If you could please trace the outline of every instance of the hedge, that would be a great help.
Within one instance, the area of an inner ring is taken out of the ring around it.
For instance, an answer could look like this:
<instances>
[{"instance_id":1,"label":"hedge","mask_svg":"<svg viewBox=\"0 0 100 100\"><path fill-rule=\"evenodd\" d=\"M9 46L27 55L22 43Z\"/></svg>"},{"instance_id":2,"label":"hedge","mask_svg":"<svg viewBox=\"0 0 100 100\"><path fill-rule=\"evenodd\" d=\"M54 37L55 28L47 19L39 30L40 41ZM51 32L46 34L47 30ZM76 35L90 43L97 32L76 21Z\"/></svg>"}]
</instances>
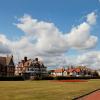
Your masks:
<instances>
[{"instance_id":1,"label":"hedge","mask_svg":"<svg viewBox=\"0 0 100 100\"><path fill-rule=\"evenodd\" d=\"M25 79L23 77L19 76L15 76L13 77L0 77L0 81L23 81Z\"/></svg>"},{"instance_id":2,"label":"hedge","mask_svg":"<svg viewBox=\"0 0 100 100\"><path fill-rule=\"evenodd\" d=\"M42 77L42 80L54 80L54 77L50 76L46 76L48 77Z\"/></svg>"},{"instance_id":3,"label":"hedge","mask_svg":"<svg viewBox=\"0 0 100 100\"><path fill-rule=\"evenodd\" d=\"M51 77L53 76L50 76L42 78L42 80L65 80L78 79L100 79L100 77L71 77L61 76Z\"/></svg>"},{"instance_id":4,"label":"hedge","mask_svg":"<svg viewBox=\"0 0 100 100\"><path fill-rule=\"evenodd\" d=\"M40 77L42 78L37 77L33 79L30 80L65 80L78 79L100 79L100 77L74 77L70 76L72 77L61 76L51 77L53 76L49 76L45 77ZM13 77L0 77L0 81L23 81L28 79L23 78L25 77L19 76L15 76Z\"/></svg>"}]
</instances>

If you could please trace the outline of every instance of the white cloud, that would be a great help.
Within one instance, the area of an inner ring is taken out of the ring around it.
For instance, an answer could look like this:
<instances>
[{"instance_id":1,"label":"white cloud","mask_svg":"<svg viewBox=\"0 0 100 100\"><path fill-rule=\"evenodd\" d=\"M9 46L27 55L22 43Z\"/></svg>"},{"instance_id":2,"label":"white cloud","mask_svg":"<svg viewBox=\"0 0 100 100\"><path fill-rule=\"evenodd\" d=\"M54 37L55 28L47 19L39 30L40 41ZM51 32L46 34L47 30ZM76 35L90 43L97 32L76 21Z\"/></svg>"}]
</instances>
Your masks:
<instances>
[{"instance_id":1,"label":"white cloud","mask_svg":"<svg viewBox=\"0 0 100 100\"><path fill-rule=\"evenodd\" d=\"M96 18L97 16L95 12L93 12L87 15L87 22L92 25L96 23Z\"/></svg>"},{"instance_id":2,"label":"white cloud","mask_svg":"<svg viewBox=\"0 0 100 100\"><path fill-rule=\"evenodd\" d=\"M90 51L92 52L88 52L82 55L79 55L77 58L77 64L79 64L86 65L95 69L96 68L100 68L100 51Z\"/></svg>"},{"instance_id":3,"label":"white cloud","mask_svg":"<svg viewBox=\"0 0 100 100\"><path fill-rule=\"evenodd\" d=\"M54 65L58 67L61 66L59 67L66 66L64 67L73 65L76 66L81 65L88 66L90 68L94 69L98 69L99 68L100 70L100 51L92 51L90 52L84 53L79 55L73 56L68 56L62 55L58 57L52 57L52 59L51 59L48 57L44 57L44 60L47 62L44 62L48 65L53 65L54 67Z\"/></svg>"},{"instance_id":4,"label":"white cloud","mask_svg":"<svg viewBox=\"0 0 100 100\"><path fill-rule=\"evenodd\" d=\"M29 16L25 16L20 19L20 23L17 24L17 27L24 31L26 34L26 35L28 38L31 37L31 40L35 42L34 45L34 47L40 50L41 52L41 50L46 52L50 52L48 53L52 52L52 53L56 51L56 52L59 51L57 52L62 52L66 50L67 50L67 45L64 44L67 44L65 39L63 38L62 34L53 23L46 22L42 21L38 21L35 19L33 19Z\"/></svg>"},{"instance_id":5,"label":"white cloud","mask_svg":"<svg viewBox=\"0 0 100 100\"><path fill-rule=\"evenodd\" d=\"M91 25L95 23L96 23L96 16L95 12L93 12L87 15L87 21L71 29L72 30L68 33L64 34L61 32L59 30L53 23L51 23L43 21L39 21L36 19L32 19L32 17L28 15L26 15L19 19L20 22L17 24L15 25L23 31L25 32L28 37L33 37L33 40L36 40L35 45L36 48L43 51L47 52L52 53L56 51L57 52L62 52L67 51L67 50L72 48L77 49L86 49L94 47L96 45L98 38L96 36L92 36L90 33L91 27L92 27Z\"/></svg>"},{"instance_id":6,"label":"white cloud","mask_svg":"<svg viewBox=\"0 0 100 100\"><path fill-rule=\"evenodd\" d=\"M11 51L8 44L7 43L9 42L6 37L5 35L1 34L0 35L0 54L7 54L11 53Z\"/></svg>"},{"instance_id":7,"label":"white cloud","mask_svg":"<svg viewBox=\"0 0 100 100\"><path fill-rule=\"evenodd\" d=\"M5 37L2 37L2 35L0 35L0 40L3 44L8 45L12 52L16 55L16 60L18 56L20 58L22 59L25 56L27 56L31 58L38 56L42 59L43 59L47 66L48 65L50 66L57 65L61 64L64 60L66 65L66 61L69 64L74 63L69 59L75 60L71 58L66 58L65 54L68 50L72 49L81 50L93 48L96 44L98 40L99 39L95 36L91 35L91 29L93 24L96 23L96 16L95 12L93 12L89 14L88 13L86 21L78 25L71 29L72 30L68 33L63 34L53 23L42 21L36 20L38 19L33 19L32 17L28 15L25 15L21 18L17 20L20 21L16 24L17 28L21 29L25 34L18 40L14 41L13 42L9 40ZM3 51L1 48L0 50ZM2 48L4 48L3 46Z\"/></svg>"},{"instance_id":8,"label":"white cloud","mask_svg":"<svg viewBox=\"0 0 100 100\"><path fill-rule=\"evenodd\" d=\"M71 47L77 49L86 49L94 47L96 45L98 38L95 36L90 35L90 31L91 27L88 23L85 22L83 23L78 26L73 28L69 34L67 36L68 43L70 46Z\"/></svg>"}]
</instances>

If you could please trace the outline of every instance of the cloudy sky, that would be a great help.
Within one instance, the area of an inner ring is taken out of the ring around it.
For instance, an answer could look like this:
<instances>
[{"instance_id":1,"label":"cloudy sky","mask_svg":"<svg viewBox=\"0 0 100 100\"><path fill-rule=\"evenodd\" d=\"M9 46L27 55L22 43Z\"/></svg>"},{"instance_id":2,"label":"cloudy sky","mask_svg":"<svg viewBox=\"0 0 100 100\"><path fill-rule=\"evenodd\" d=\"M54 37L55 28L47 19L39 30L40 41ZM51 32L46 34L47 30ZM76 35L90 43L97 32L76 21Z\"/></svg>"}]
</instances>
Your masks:
<instances>
[{"instance_id":1,"label":"cloudy sky","mask_svg":"<svg viewBox=\"0 0 100 100\"><path fill-rule=\"evenodd\" d=\"M92 68L100 68L100 44L99 46L100 38L100 0L47 0L8 0L10 1L4 0L0 0L0 55L4 56L13 54L14 56L15 62L19 61L21 58L22 60L25 55L29 58L33 58L38 57L45 63L45 65L52 69L57 67L71 65L85 65Z\"/></svg>"}]
</instances>

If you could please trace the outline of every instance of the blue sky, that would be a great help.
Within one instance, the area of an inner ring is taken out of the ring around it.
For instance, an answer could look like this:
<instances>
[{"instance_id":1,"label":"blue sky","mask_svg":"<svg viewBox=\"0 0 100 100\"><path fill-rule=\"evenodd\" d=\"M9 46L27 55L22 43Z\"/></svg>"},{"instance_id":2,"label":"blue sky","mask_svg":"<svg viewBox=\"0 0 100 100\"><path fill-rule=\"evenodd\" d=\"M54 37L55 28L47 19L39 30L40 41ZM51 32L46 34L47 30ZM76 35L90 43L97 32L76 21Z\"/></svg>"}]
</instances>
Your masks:
<instances>
[{"instance_id":1,"label":"blue sky","mask_svg":"<svg viewBox=\"0 0 100 100\"><path fill-rule=\"evenodd\" d=\"M33 17L38 19L41 20L49 21L55 23L55 24L60 30L65 32L70 30L71 26L75 24L75 25L81 22L82 20L82 16L86 15L86 14L95 10L97 10L97 12L100 12L100 3L98 1L100 0L85 0L87 1L79 0L46 0L8 0L10 1L4 0L0 0L0 14L1 12L0 21L0 31L4 33L9 34L8 36L16 32L16 34L22 33L12 25L14 24L12 23L16 22L15 16L19 17L24 15L25 14L29 14ZM96 32L97 34L99 30L100 31L98 27L97 26L95 31L98 31ZM98 25L100 22L100 18L98 18ZM6 31L5 29L6 27Z\"/></svg>"},{"instance_id":2,"label":"blue sky","mask_svg":"<svg viewBox=\"0 0 100 100\"><path fill-rule=\"evenodd\" d=\"M25 30L24 32L21 28L16 27L15 23L22 23L17 20L22 17L26 14L30 15L33 19L37 19L38 21L42 21L50 23L54 23L54 24L59 30L63 34L69 33L73 27L79 25L85 21L86 21L86 17L89 13L94 12L95 12L98 17L97 16L97 21L95 25L91 27L91 35L97 36L98 37L98 41L96 46L92 49L84 50L86 51L84 52L91 51L99 51L100 49L100 44L99 46L100 38L100 27L99 29L100 23L100 4L99 0L0 0L0 33L6 36L9 41L14 40L21 37L25 34ZM83 53L84 51L79 51L71 49L67 51L69 52L65 52L64 54L70 56L77 55Z\"/></svg>"}]
</instances>

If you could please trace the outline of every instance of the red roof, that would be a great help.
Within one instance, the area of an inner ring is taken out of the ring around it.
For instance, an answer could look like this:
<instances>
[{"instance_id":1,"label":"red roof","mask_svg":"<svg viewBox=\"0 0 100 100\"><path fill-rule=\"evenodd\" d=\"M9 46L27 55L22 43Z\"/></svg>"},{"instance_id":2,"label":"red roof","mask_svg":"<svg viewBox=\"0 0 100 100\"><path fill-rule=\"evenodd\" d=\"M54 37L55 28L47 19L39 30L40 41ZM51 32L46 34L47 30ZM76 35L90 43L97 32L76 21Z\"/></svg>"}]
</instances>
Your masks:
<instances>
[{"instance_id":1,"label":"red roof","mask_svg":"<svg viewBox=\"0 0 100 100\"><path fill-rule=\"evenodd\" d=\"M69 73L74 72L80 72L82 70L79 68L71 68L66 70L68 71L66 72L71 72Z\"/></svg>"},{"instance_id":2,"label":"red roof","mask_svg":"<svg viewBox=\"0 0 100 100\"><path fill-rule=\"evenodd\" d=\"M75 69L76 72L80 72L82 70L79 68L75 68Z\"/></svg>"}]
</instances>

